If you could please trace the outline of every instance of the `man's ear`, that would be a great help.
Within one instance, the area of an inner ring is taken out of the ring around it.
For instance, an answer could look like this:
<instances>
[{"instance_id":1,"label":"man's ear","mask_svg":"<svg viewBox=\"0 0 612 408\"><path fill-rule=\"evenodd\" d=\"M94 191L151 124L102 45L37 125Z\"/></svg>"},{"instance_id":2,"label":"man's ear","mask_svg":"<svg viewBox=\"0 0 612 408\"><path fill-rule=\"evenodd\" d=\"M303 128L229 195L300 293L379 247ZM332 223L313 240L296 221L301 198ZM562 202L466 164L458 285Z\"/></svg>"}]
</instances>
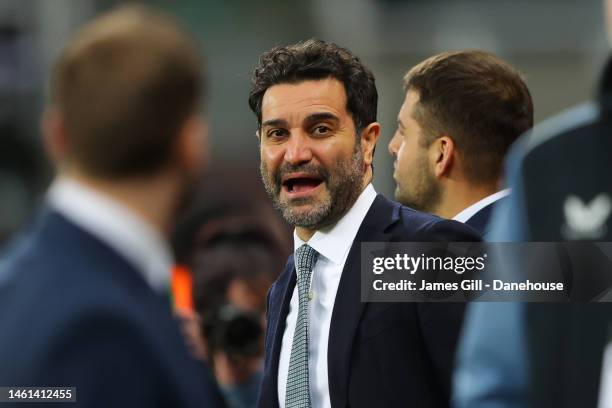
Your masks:
<instances>
[{"instance_id":1,"label":"man's ear","mask_svg":"<svg viewBox=\"0 0 612 408\"><path fill-rule=\"evenodd\" d=\"M364 164L369 167L373 162L374 154L376 143L380 135L381 127L378 122L373 122L363 129L361 133L361 146L364 159Z\"/></svg>"},{"instance_id":2,"label":"man's ear","mask_svg":"<svg viewBox=\"0 0 612 408\"><path fill-rule=\"evenodd\" d=\"M41 120L41 132L43 136L43 143L46 153L55 164L59 164L60 162L64 161L68 153L68 143L63 114L58 108L52 107L47 107L43 113Z\"/></svg>"},{"instance_id":3,"label":"man's ear","mask_svg":"<svg viewBox=\"0 0 612 408\"><path fill-rule=\"evenodd\" d=\"M208 144L208 124L204 118L199 115L194 114L188 119L185 122L179 133L176 143L176 148L177 162L191 174L199 174L205 169L208 164L209 159Z\"/></svg>"},{"instance_id":4,"label":"man's ear","mask_svg":"<svg viewBox=\"0 0 612 408\"><path fill-rule=\"evenodd\" d=\"M430 162L433 166L435 176L439 178L449 175L456 163L456 146L453 140L447 136L443 136L436 139L431 145L429 149Z\"/></svg>"}]
</instances>

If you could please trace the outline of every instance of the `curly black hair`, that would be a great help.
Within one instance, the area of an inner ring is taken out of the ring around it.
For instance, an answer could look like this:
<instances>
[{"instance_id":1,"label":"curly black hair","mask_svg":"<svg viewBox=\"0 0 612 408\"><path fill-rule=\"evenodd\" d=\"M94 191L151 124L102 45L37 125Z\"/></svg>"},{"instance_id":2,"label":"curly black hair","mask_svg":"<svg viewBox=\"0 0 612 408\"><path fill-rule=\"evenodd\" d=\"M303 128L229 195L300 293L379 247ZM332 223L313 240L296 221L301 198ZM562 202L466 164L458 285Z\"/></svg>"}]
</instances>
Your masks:
<instances>
[{"instance_id":1,"label":"curly black hair","mask_svg":"<svg viewBox=\"0 0 612 408\"><path fill-rule=\"evenodd\" d=\"M262 54L252 76L252 86L249 97L249 104L252 111L256 114L259 126L261 126L262 99L267 89L274 85L285 83L295 83L307 80L315 80L329 78L334 78L343 83L347 97L347 110L351 115L358 133L371 123L376 121L378 96L372 72L364 66L360 59L348 50L335 44L315 39L311 39L288 46L276 47Z\"/></svg>"}]
</instances>

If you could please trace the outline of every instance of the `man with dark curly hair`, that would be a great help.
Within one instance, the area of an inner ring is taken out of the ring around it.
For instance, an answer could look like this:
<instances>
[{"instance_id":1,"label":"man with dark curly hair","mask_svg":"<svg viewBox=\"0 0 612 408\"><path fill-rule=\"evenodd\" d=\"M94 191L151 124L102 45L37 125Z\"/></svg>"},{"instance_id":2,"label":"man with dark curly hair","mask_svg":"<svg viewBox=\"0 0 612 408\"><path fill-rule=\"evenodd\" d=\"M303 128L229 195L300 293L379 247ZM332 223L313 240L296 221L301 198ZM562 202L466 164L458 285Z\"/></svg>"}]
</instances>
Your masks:
<instances>
[{"instance_id":1,"label":"man with dark curly hair","mask_svg":"<svg viewBox=\"0 0 612 408\"><path fill-rule=\"evenodd\" d=\"M464 308L459 304L380 303L361 303L360 252L362 242L417 241L478 241L476 234L460 223L445 220L404 207L376 193L371 183L374 149L380 133L380 124L376 121L377 93L373 74L348 50L331 43L309 40L293 45L275 48L263 54L254 72L249 103L258 120L262 179L267 192L287 222L294 226L294 253L268 295L265 371L260 401L260 407L302 407L447 406L450 392L450 377L455 347Z\"/></svg>"}]
</instances>

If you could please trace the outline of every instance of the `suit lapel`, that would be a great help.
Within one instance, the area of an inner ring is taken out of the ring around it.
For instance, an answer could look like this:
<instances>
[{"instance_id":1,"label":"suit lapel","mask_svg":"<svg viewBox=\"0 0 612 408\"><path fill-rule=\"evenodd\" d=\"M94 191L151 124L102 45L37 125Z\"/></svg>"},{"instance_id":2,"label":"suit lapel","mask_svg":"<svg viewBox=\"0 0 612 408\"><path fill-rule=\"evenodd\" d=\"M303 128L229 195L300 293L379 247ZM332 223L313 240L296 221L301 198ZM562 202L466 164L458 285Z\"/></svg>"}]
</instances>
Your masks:
<instances>
[{"instance_id":1,"label":"suit lapel","mask_svg":"<svg viewBox=\"0 0 612 408\"><path fill-rule=\"evenodd\" d=\"M276 283L269 302L270 308L268 321L271 338L271 344L267 352L266 360L269 367L266 371L270 377L264 379L262 386L262 407L278 407L277 386L278 388L278 370L280 353L285 326L291 298L296 282L296 275L294 272L294 266L293 255L291 255L283 272Z\"/></svg>"},{"instance_id":2,"label":"suit lapel","mask_svg":"<svg viewBox=\"0 0 612 408\"><path fill-rule=\"evenodd\" d=\"M376 198L361 225L349 252L342 274L335 300L330 329L328 355L328 377L331 403L332 407L346 407L348 392L348 378L353 340L362 314L366 304L361 302L361 273L360 269L361 249L361 242L384 242L389 240L385 230L399 219L399 205L388 200L383 196L379 194Z\"/></svg>"}]
</instances>

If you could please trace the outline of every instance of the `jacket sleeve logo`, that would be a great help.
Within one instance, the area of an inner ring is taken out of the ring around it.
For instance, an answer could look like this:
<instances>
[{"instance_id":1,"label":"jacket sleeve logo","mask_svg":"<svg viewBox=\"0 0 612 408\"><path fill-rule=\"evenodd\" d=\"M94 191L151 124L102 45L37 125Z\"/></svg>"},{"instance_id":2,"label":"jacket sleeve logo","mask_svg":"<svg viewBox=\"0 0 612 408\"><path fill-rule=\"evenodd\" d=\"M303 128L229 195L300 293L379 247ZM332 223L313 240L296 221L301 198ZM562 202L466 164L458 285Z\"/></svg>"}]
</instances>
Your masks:
<instances>
[{"instance_id":1,"label":"jacket sleeve logo","mask_svg":"<svg viewBox=\"0 0 612 408\"><path fill-rule=\"evenodd\" d=\"M565 222L561 229L563 236L569 240L579 240L583 239L594 240L599 239L605 236L607 232L607 222L612 211L612 201L607 194L600 193L588 203L583 202L580 197L573 195L568 196L564 203L564 208Z\"/></svg>"}]
</instances>

